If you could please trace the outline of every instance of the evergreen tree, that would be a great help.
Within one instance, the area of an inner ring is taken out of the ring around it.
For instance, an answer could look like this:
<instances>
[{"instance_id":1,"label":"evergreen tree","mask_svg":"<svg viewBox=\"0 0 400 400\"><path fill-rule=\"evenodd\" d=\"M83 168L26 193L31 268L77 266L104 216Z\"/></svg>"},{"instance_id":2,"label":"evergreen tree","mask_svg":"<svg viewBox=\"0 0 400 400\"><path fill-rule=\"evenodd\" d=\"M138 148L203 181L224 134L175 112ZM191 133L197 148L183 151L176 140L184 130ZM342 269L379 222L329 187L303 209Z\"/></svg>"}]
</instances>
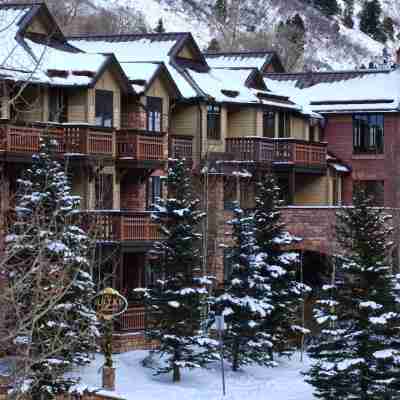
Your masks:
<instances>
[{"instance_id":1,"label":"evergreen tree","mask_svg":"<svg viewBox=\"0 0 400 400\"><path fill-rule=\"evenodd\" d=\"M392 18L390 17L385 17L383 21L383 29L387 36L390 40L394 40L394 36L395 32L394 27L394 22Z\"/></svg>"},{"instance_id":2,"label":"evergreen tree","mask_svg":"<svg viewBox=\"0 0 400 400\"><path fill-rule=\"evenodd\" d=\"M374 39L383 43L385 42L387 38L382 26L381 20L382 9L379 0L371 0L365 2L362 9L360 16L360 30L370 36Z\"/></svg>"},{"instance_id":3,"label":"evergreen tree","mask_svg":"<svg viewBox=\"0 0 400 400\"><path fill-rule=\"evenodd\" d=\"M218 311L224 315L227 328L224 334L224 347L227 358L231 361L233 370L237 371L241 366L253 363L264 365L273 365L271 358L271 345L270 335L262 330L263 320L273 311L270 302L270 287L261 273L261 267L255 262L256 250L252 215L246 216L243 210L238 207L234 209L234 217L230 222L233 230L232 235L234 243L230 250L228 258L232 268L231 275L225 287L225 292L215 300Z\"/></svg>"},{"instance_id":4,"label":"evergreen tree","mask_svg":"<svg viewBox=\"0 0 400 400\"><path fill-rule=\"evenodd\" d=\"M205 215L199 208L199 200L194 196L190 172L185 166L184 161L177 159L169 169L166 181L168 195L167 199L160 199L159 204L155 205L156 211L152 218L158 223L165 240L157 243L152 251L153 261L151 265L155 280L151 287L146 291L146 304L148 308L149 327L148 332L149 338L159 341L160 346L154 353L166 356L165 364L155 367L156 374L168 373L173 372L173 381L180 381L182 368L195 368L203 365L213 356L208 350L208 345L217 344L203 336L200 327L201 317L208 300L208 292L205 285L212 282L201 275L201 264L202 260L199 248L201 244L200 223Z\"/></svg>"},{"instance_id":5,"label":"evergreen tree","mask_svg":"<svg viewBox=\"0 0 400 400\"><path fill-rule=\"evenodd\" d=\"M160 33L165 33L165 30L163 20L161 17L158 21L158 23L155 29L155 32L159 33L162 34Z\"/></svg>"},{"instance_id":6,"label":"evergreen tree","mask_svg":"<svg viewBox=\"0 0 400 400\"><path fill-rule=\"evenodd\" d=\"M53 399L58 394L68 391L74 381L63 376L64 372L74 366L88 363L90 354L96 349L95 341L97 333L95 313L91 306L95 293L90 271L89 259L90 241L85 232L72 223L79 208L80 198L72 196L67 177L53 155L55 143L45 140L38 155L34 155L32 167L26 170L24 178L19 180L16 213L16 221L11 227L6 239L5 261L1 272L8 276L9 284L18 300L15 305L17 317L24 316L25 320L16 320L18 341L24 341L28 346L30 355L28 372L25 382L29 382L29 393L33 399Z\"/></svg>"},{"instance_id":7,"label":"evergreen tree","mask_svg":"<svg viewBox=\"0 0 400 400\"><path fill-rule=\"evenodd\" d=\"M329 17L339 14L340 10L337 0L314 0L314 5L321 10L321 12L325 15Z\"/></svg>"},{"instance_id":8,"label":"evergreen tree","mask_svg":"<svg viewBox=\"0 0 400 400\"><path fill-rule=\"evenodd\" d=\"M345 6L343 14L343 22L345 26L351 29L354 27L354 19L353 21L354 13L354 0L345 0Z\"/></svg>"},{"instance_id":9,"label":"evergreen tree","mask_svg":"<svg viewBox=\"0 0 400 400\"><path fill-rule=\"evenodd\" d=\"M210 42L207 49L208 52L215 52L217 53L221 51L221 48L219 43L217 39L215 38L213 38Z\"/></svg>"},{"instance_id":10,"label":"evergreen tree","mask_svg":"<svg viewBox=\"0 0 400 400\"><path fill-rule=\"evenodd\" d=\"M227 13L226 0L216 0L215 7L215 11L217 18L220 23L224 23L225 22L227 17Z\"/></svg>"},{"instance_id":11,"label":"evergreen tree","mask_svg":"<svg viewBox=\"0 0 400 400\"><path fill-rule=\"evenodd\" d=\"M326 399L370 399L395 400L400 398L400 366L398 362L400 343L398 328L400 322L399 305L399 286L398 277L394 276L386 260L386 255L392 244L390 243L391 229L387 227L387 220L382 209L373 208L373 199L366 196L365 192L356 189L353 199L354 208L345 208L338 214L337 239L346 255L342 260L340 270L333 275L331 284L323 287L324 294L317 304L316 317L322 328L320 340L309 349L314 363L308 374L308 382L314 386L316 397Z\"/></svg>"},{"instance_id":12,"label":"evergreen tree","mask_svg":"<svg viewBox=\"0 0 400 400\"><path fill-rule=\"evenodd\" d=\"M271 303L273 310L264 321L263 328L270 336L274 351L283 354L290 354L295 348L290 345L294 332L306 333L300 322L300 308L303 298L309 290L307 286L297 280L298 254L291 252L283 252L281 248L283 244L287 245L293 243L296 239L286 232L282 223L279 207L282 203L280 199L280 190L273 175L266 175L257 185L256 204L254 212L256 242L259 253L257 257L258 264L262 269L262 273L271 288Z\"/></svg>"}]
</instances>

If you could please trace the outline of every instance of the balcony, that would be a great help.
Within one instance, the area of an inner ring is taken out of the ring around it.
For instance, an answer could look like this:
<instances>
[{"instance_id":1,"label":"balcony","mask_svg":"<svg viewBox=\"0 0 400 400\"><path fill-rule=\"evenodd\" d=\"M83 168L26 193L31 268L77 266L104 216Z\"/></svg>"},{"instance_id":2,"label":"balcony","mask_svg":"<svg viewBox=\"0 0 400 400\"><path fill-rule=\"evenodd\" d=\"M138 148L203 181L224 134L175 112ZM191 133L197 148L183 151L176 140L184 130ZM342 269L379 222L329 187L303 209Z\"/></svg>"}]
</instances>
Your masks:
<instances>
[{"instance_id":1,"label":"balcony","mask_svg":"<svg viewBox=\"0 0 400 400\"><path fill-rule=\"evenodd\" d=\"M191 136L175 135L171 135L169 142L169 157L173 159L184 159L189 163L193 162L193 137Z\"/></svg>"},{"instance_id":2,"label":"balcony","mask_svg":"<svg viewBox=\"0 0 400 400\"><path fill-rule=\"evenodd\" d=\"M314 168L320 169L326 167L326 162L327 148L326 143L311 143L306 141L294 139L276 139L251 137L249 138L230 138L226 139L226 152L232 154L235 161L252 162L265 166L270 165L277 167L280 165L288 165L297 167Z\"/></svg>"},{"instance_id":3,"label":"balcony","mask_svg":"<svg viewBox=\"0 0 400 400\"><path fill-rule=\"evenodd\" d=\"M69 124L61 125L50 124L52 125L41 124L27 125L5 124L0 127L0 150L8 154L18 156L24 156L39 152L41 138L48 137L57 141L56 152L62 154L100 156L112 157L114 152L113 147L113 138L114 134L112 130L93 127L89 127L85 125L73 125Z\"/></svg>"},{"instance_id":4,"label":"balcony","mask_svg":"<svg viewBox=\"0 0 400 400\"><path fill-rule=\"evenodd\" d=\"M168 114L162 114L154 112L142 111L133 111L131 112L121 113L121 128L125 130L129 130L142 132L146 132L155 134L159 134L168 132L168 120L169 122Z\"/></svg>"},{"instance_id":5,"label":"balcony","mask_svg":"<svg viewBox=\"0 0 400 400\"><path fill-rule=\"evenodd\" d=\"M141 164L146 163L161 163L165 162L167 158L165 148L165 139L161 136L156 136L144 135L123 130L122 130L117 133L117 156L120 161L124 161L128 163L136 162Z\"/></svg>"},{"instance_id":6,"label":"balcony","mask_svg":"<svg viewBox=\"0 0 400 400\"><path fill-rule=\"evenodd\" d=\"M91 230L99 242L146 242L159 240L161 237L158 224L152 221L150 212L122 211L115 211L109 210L105 211L97 210L84 213L83 218L83 224L90 232Z\"/></svg>"},{"instance_id":7,"label":"balcony","mask_svg":"<svg viewBox=\"0 0 400 400\"><path fill-rule=\"evenodd\" d=\"M118 318L117 323L117 329L122 332L143 331L145 328L145 308L142 306L136 305L138 306L131 306Z\"/></svg>"}]
</instances>

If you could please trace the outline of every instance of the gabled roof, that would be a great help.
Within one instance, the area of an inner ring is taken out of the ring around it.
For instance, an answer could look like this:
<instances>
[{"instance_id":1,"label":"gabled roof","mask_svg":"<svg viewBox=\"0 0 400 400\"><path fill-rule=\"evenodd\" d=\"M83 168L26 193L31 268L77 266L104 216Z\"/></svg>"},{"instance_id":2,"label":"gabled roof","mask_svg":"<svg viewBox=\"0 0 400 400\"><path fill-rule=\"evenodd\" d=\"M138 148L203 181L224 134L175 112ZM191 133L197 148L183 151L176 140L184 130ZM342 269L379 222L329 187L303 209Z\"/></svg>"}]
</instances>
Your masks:
<instances>
[{"instance_id":1,"label":"gabled roof","mask_svg":"<svg viewBox=\"0 0 400 400\"><path fill-rule=\"evenodd\" d=\"M316 112L324 113L378 111L396 111L400 109L400 69L390 70L358 70L350 71L318 72L283 74L265 74L265 82L268 88L279 93L284 93L297 103L310 108Z\"/></svg>"},{"instance_id":2,"label":"gabled roof","mask_svg":"<svg viewBox=\"0 0 400 400\"><path fill-rule=\"evenodd\" d=\"M14 4L9 3L0 5L0 19L7 28L0 31L0 77L6 80L34 82L58 86L93 86L106 68L111 68L125 91L133 91L127 79L113 55L93 54L85 54L69 45L49 11L45 3L21 4ZM48 24L49 30L55 34L49 37L47 33L40 32L32 34L30 27L35 18L39 18L44 24Z\"/></svg>"},{"instance_id":3,"label":"gabled roof","mask_svg":"<svg viewBox=\"0 0 400 400\"><path fill-rule=\"evenodd\" d=\"M230 68L234 67L239 68L257 68L262 73L273 72L284 72L284 68L280 59L276 52L271 50L264 50L262 51L251 51L229 52L206 52L204 54L208 63L212 68L216 68L220 67L225 68Z\"/></svg>"},{"instance_id":4,"label":"gabled roof","mask_svg":"<svg viewBox=\"0 0 400 400\"><path fill-rule=\"evenodd\" d=\"M164 63L158 62L124 62L120 64L136 93L140 94L146 92L151 86L155 79L160 78L166 80L167 85L175 97L180 97L181 94L172 77Z\"/></svg>"}]
</instances>

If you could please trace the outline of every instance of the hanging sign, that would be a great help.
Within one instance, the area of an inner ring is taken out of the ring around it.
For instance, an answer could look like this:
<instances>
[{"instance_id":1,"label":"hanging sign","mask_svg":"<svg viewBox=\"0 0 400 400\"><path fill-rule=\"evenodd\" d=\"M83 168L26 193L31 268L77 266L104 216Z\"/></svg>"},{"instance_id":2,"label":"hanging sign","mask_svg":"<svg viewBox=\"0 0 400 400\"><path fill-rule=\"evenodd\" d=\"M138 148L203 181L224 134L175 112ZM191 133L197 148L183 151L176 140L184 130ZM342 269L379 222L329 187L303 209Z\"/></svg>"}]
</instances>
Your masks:
<instances>
[{"instance_id":1,"label":"hanging sign","mask_svg":"<svg viewBox=\"0 0 400 400\"><path fill-rule=\"evenodd\" d=\"M115 317L120 315L125 312L128 306L127 299L123 296L116 290L112 288L106 288L97 295L95 299L95 304L96 312L99 318L106 320L110 320Z\"/></svg>"}]
</instances>

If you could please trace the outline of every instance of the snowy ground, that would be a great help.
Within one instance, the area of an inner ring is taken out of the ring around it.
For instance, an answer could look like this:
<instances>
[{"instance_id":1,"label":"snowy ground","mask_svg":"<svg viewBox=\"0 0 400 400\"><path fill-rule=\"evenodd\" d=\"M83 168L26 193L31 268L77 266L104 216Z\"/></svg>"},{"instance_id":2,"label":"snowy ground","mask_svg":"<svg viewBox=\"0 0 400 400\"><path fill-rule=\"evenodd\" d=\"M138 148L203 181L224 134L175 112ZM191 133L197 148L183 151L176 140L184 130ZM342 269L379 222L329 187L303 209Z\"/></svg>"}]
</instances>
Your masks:
<instances>
[{"instance_id":1,"label":"snowy ground","mask_svg":"<svg viewBox=\"0 0 400 400\"><path fill-rule=\"evenodd\" d=\"M101 392L127 399L154 400L254 400L313 400L312 389L304 380L300 372L308 368L308 360L300 364L298 354L289 361L285 359L280 361L278 368L247 367L241 372L234 373L228 369L226 376L227 390L227 396L223 398L221 392L220 370L217 363L206 370L184 371L182 378L182 382L178 384L171 383L171 376L153 376L151 370L142 367L141 362L148 352L142 351L134 351L114 356L117 373L116 392ZM91 365L74 372L75 376L81 376L80 390L86 388L93 390L101 387L101 368L104 357L97 354L95 359Z\"/></svg>"}]
</instances>

